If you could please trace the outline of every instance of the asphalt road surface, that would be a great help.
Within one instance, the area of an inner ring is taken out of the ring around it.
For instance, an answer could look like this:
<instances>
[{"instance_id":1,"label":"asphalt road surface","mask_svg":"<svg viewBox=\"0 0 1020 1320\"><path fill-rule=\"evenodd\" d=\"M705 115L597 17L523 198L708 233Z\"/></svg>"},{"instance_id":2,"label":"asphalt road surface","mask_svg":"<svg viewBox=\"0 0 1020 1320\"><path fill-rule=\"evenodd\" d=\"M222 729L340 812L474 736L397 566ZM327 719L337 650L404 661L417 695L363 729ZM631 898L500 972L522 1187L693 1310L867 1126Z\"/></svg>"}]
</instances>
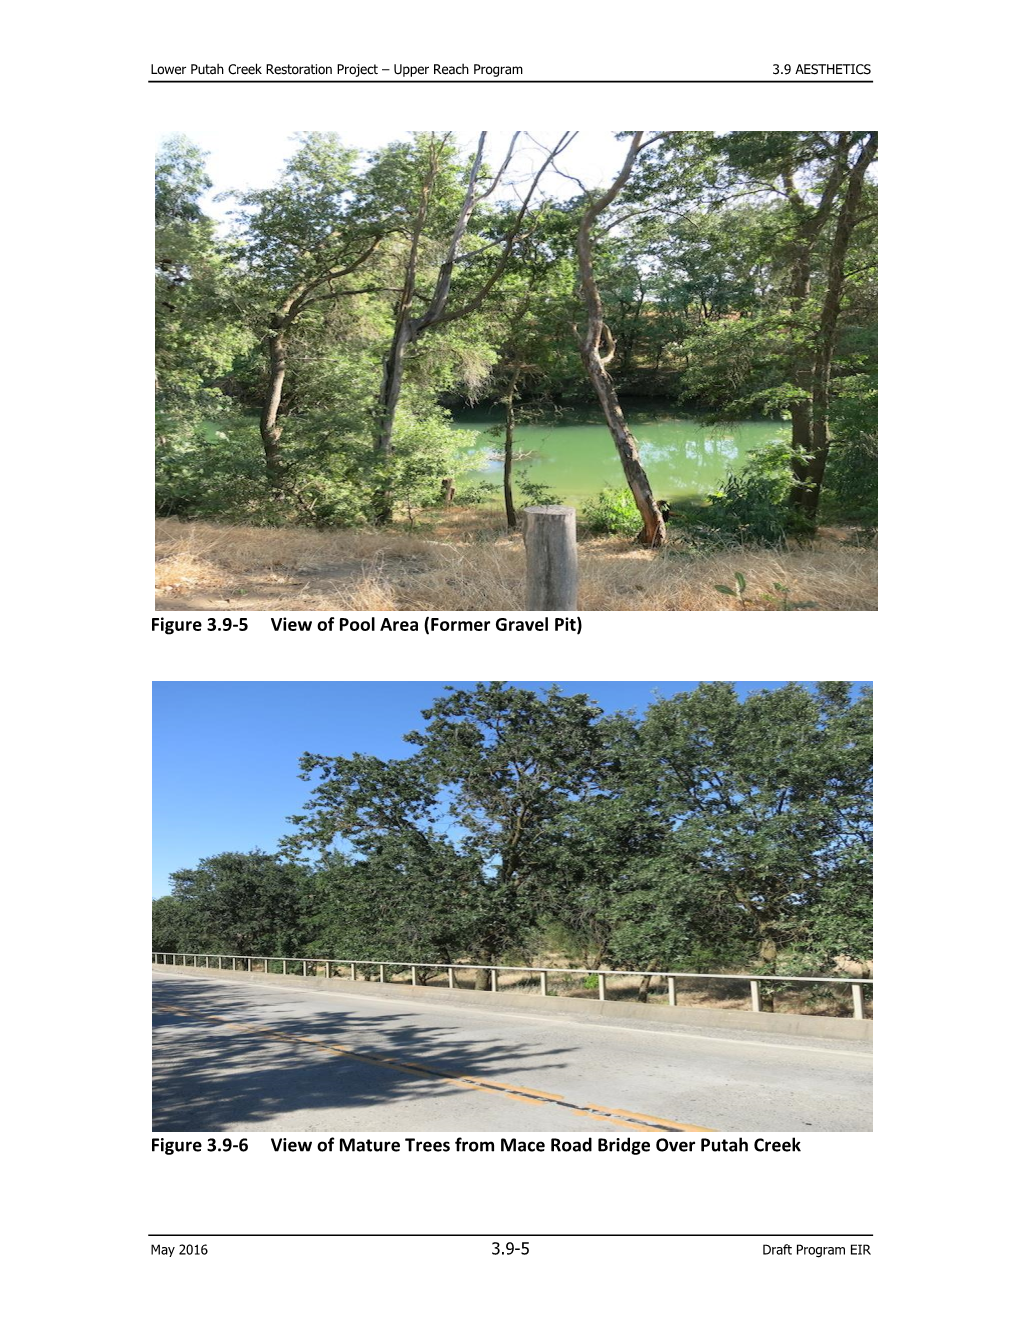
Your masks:
<instances>
[{"instance_id":1,"label":"asphalt road surface","mask_svg":"<svg viewBox=\"0 0 1020 1320\"><path fill-rule=\"evenodd\" d=\"M731 1030L598 1022L450 1005L329 994L154 973L153 1131L227 1131L594 1132L614 1129L778 1132L871 1130L871 1045Z\"/></svg>"}]
</instances>

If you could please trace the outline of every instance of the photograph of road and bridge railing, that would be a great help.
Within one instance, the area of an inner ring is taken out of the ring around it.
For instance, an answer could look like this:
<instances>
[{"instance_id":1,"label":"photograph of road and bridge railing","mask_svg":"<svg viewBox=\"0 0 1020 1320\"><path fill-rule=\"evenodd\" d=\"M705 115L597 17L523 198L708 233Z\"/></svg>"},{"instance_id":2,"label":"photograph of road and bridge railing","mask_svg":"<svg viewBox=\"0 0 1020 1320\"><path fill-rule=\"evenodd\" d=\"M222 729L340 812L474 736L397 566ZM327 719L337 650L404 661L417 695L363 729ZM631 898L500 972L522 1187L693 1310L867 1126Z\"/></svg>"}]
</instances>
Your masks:
<instances>
[{"instance_id":1,"label":"photograph of road and bridge railing","mask_svg":"<svg viewBox=\"0 0 1020 1320\"><path fill-rule=\"evenodd\" d=\"M156 609L161 610L874 610L877 606L877 133L866 131L410 131L257 131L240 119L234 127L160 136L156 162Z\"/></svg>"},{"instance_id":2,"label":"photograph of road and bridge railing","mask_svg":"<svg viewBox=\"0 0 1020 1320\"><path fill-rule=\"evenodd\" d=\"M872 698L866 683L344 682L164 682L154 684L153 1123L154 1131L592 1131L592 1123L628 1131L870 1131L871 1125L872 953Z\"/></svg>"}]
</instances>

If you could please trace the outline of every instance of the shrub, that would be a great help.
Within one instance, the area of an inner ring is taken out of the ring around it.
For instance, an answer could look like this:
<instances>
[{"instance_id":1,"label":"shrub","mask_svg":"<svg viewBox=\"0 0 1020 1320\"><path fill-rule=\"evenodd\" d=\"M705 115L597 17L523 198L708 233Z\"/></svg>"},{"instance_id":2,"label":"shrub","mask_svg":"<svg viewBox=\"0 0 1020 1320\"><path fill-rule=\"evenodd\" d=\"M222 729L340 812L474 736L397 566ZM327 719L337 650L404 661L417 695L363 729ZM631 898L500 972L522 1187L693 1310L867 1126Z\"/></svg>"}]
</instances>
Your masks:
<instances>
[{"instance_id":1,"label":"shrub","mask_svg":"<svg viewBox=\"0 0 1020 1320\"><path fill-rule=\"evenodd\" d=\"M749 451L742 469L728 473L722 489L709 495L707 507L681 516L712 533L721 533L743 543L777 544L792 530L789 497L793 482L790 446L777 443Z\"/></svg>"},{"instance_id":2,"label":"shrub","mask_svg":"<svg viewBox=\"0 0 1020 1320\"><path fill-rule=\"evenodd\" d=\"M581 517L583 524L595 535L636 535L642 529L642 519L629 489L616 489L605 487L597 495L582 506Z\"/></svg>"},{"instance_id":3,"label":"shrub","mask_svg":"<svg viewBox=\"0 0 1020 1320\"><path fill-rule=\"evenodd\" d=\"M287 420L284 458L287 476L280 492L269 491L258 427L251 419L193 425L188 431L161 439L156 450L156 513L163 517L204 518L266 526L297 525L346 529L372 520L374 492L388 490L395 506L412 520L419 509L439 501L443 478L457 476L471 465L458 454L463 439L441 415L398 415L392 451L382 463L376 457L369 434L346 430L341 416L293 417Z\"/></svg>"},{"instance_id":4,"label":"shrub","mask_svg":"<svg viewBox=\"0 0 1020 1320\"><path fill-rule=\"evenodd\" d=\"M545 506L561 504L562 500L560 496L554 493L548 485L521 478L516 484L515 501L520 508L532 506Z\"/></svg>"}]
</instances>

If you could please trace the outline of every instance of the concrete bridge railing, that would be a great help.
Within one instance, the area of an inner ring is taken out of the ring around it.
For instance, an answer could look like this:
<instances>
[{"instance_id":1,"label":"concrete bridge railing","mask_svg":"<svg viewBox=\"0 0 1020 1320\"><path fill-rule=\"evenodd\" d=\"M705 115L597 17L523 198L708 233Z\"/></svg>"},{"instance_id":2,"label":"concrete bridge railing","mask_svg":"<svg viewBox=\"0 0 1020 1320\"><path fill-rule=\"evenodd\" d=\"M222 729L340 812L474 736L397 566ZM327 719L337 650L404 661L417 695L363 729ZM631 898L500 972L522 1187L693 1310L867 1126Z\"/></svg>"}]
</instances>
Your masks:
<instances>
[{"instance_id":1,"label":"concrete bridge railing","mask_svg":"<svg viewBox=\"0 0 1020 1320\"><path fill-rule=\"evenodd\" d=\"M302 976L323 974L327 979L339 975L339 969L350 969L350 980L357 980L357 968L371 968L380 982L386 982L387 968L410 970L412 987L418 985L418 972L424 970L446 972L450 990L457 989L456 974L459 970L485 973L491 993L499 992L499 973L525 973L539 977L539 992L543 997L549 994L548 979L550 975L597 977L598 1000L607 1000L607 977L656 977L666 981L669 1005L677 1006L676 985L678 980L746 982L749 993L749 1011L761 1012L761 988L767 984L822 984L849 987L854 1019L864 1019L864 987L873 985L873 978L772 976L749 974L719 974L568 968L543 968L486 964L476 964L310 958L152 952L152 965L186 965L224 970L245 971L262 970L265 974L278 966L282 975L287 975L288 966L300 966ZM374 979L370 974L363 974L363 979Z\"/></svg>"}]
</instances>

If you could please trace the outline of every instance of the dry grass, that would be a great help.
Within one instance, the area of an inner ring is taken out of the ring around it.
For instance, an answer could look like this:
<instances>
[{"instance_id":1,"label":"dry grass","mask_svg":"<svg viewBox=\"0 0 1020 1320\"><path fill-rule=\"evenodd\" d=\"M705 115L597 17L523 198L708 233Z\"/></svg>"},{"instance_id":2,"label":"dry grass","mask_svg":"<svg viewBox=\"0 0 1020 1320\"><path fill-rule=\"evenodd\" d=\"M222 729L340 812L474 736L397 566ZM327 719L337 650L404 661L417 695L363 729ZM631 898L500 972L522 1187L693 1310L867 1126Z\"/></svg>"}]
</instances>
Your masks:
<instances>
[{"instance_id":1,"label":"dry grass","mask_svg":"<svg viewBox=\"0 0 1020 1320\"><path fill-rule=\"evenodd\" d=\"M487 610L505 612L522 608L525 561L521 537L504 534L493 511L463 510L448 517L439 528L327 531L292 528L271 529L161 520L156 521L157 609L327 610ZM778 581L789 589L790 600L813 601L821 610L876 610L876 551L831 537L821 537L814 545L777 551L752 549L697 554L643 550L620 538L592 539L579 543L581 610L731 610L737 602L715 590L716 584L732 584L737 571L745 575L750 608L765 608L758 599Z\"/></svg>"},{"instance_id":2,"label":"dry grass","mask_svg":"<svg viewBox=\"0 0 1020 1320\"><path fill-rule=\"evenodd\" d=\"M847 987L836 987L820 989L786 984L774 994L771 1012L845 1018L852 1017L852 1001ZM744 981L693 982L680 976L676 983L676 1002L679 1007L724 1010L740 1013L750 1011L749 989ZM551 997L594 1000L598 998L598 987L585 984L580 977L561 975L552 970L548 977L548 991ZM537 974L521 970L499 972L499 992L541 996L541 982ZM606 996L610 1002L638 1002L638 978L606 975ZM418 965L417 984L423 988L448 989L447 971ZM669 1010L668 992L664 976L652 976L646 1003ZM414 983L409 964L405 969L389 965L386 976L387 983L410 986ZM454 982L456 989L476 989L475 972L464 967L455 971ZM357 981L378 981L378 975L375 965L361 963L358 967ZM349 964L334 959L330 979L350 980ZM282 963L269 959L264 965L267 972L282 972ZM321 964L309 967L310 976L321 977L326 974ZM873 1018L872 1002L868 998L865 1003L865 1018ZM263 960L255 959L254 970L261 971Z\"/></svg>"}]
</instances>

